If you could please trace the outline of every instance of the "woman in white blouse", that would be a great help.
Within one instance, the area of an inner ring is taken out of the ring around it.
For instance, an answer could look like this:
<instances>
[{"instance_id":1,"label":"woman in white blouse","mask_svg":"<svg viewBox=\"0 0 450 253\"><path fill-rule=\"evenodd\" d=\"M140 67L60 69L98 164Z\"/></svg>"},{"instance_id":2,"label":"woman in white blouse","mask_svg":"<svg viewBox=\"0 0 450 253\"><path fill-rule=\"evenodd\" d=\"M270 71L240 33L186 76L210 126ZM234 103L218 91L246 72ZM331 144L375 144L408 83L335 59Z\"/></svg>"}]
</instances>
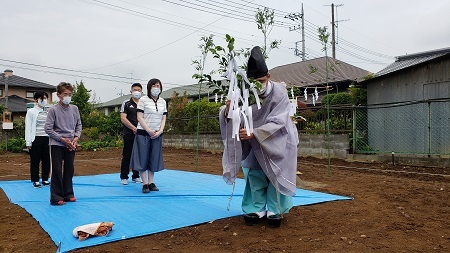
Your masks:
<instances>
[{"instance_id":1,"label":"woman in white blouse","mask_svg":"<svg viewBox=\"0 0 450 253\"><path fill-rule=\"evenodd\" d=\"M166 121L167 111L167 105L165 100L159 97L162 91L162 85L160 80L156 79L151 79L147 85L147 95L140 98L137 108L137 114L138 124L131 158L130 167L139 172L143 183L143 193L148 193L151 191L159 191L154 182L154 173L164 169L164 163L162 153L162 135Z\"/></svg>"},{"instance_id":2,"label":"woman in white blouse","mask_svg":"<svg viewBox=\"0 0 450 253\"><path fill-rule=\"evenodd\" d=\"M34 188L39 188L43 185L49 185L50 162L49 147L49 137L45 132L44 126L46 121L47 115L46 106L47 108L48 93L39 91L34 93L35 106L27 111L25 122L25 136L26 146L30 155L30 169L31 179ZM39 173L39 168L42 161L42 185L39 181L40 178Z\"/></svg>"}]
</instances>

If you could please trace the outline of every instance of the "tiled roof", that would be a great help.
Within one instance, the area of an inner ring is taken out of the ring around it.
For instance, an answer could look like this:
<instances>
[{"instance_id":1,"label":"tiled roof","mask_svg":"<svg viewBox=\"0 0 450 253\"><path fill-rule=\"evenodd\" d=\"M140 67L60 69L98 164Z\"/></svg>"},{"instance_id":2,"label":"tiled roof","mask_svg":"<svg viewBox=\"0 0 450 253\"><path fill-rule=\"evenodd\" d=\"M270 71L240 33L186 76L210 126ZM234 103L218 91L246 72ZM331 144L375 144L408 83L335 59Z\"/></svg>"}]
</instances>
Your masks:
<instances>
[{"instance_id":1,"label":"tiled roof","mask_svg":"<svg viewBox=\"0 0 450 253\"><path fill-rule=\"evenodd\" d=\"M200 84L193 84L189 85L181 86L169 89L162 92L161 97L166 98L171 98L171 97L175 91L176 92L180 95L178 96L183 96L185 91L188 97L197 96L198 96L200 86L198 85ZM212 94L215 89L213 88L209 88L206 84L202 84L200 92L201 95L210 94Z\"/></svg>"},{"instance_id":2,"label":"tiled roof","mask_svg":"<svg viewBox=\"0 0 450 253\"><path fill-rule=\"evenodd\" d=\"M8 77L8 87L22 87L26 88L43 89L56 91L56 86L41 82L29 79L15 75ZM4 86L5 84L5 78L0 78L0 85Z\"/></svg>"},{"instance_id":3,"label":"tiled roof","mask_svg":"<svg viewBox=\"0 0 450 253\"><path fill-rule=\"evenodd\" d=\"M32 102L34 102L34 100L28 100L16 95L12 95L8 96L8 107L11 112L26 112L27 110L26 104ZM4 105L5 102L5 98L0 98L0 104Z\"/></svg>"},{"instance_id":4,"label":"tiled roof","mask_svg":"<svg viewBox=\"0 0 450 253\"><path fill-rule=\"evenodd\" d=\"M191 85L181 86L173 88L166 90L163 91L160 96L161 97L167 100L171 98L174 92L177 92L182 97L185 91L188 97L198 96L199 88L199 84L193 84ZM96 106L99 107L108 107L120 105L124 102L122 101L128 100L131 98L131 94L127 94L122 96L98 105ZM213 88L208 88L207 85L203 84L201 88L201 94L203 98L208 92L212 94L214 90Z\"/></svg>"},{"instance_id":5,"label":"tiled roof","mask_svg":"<svg viewBox=\"0 0 450 253\"><path fill-rule=\"evenodd\" d=\"M122 96L111 100L100 104L97 104L96 107L107 107L120 105L125 101L130 99L131 98L131 94L127 94L129 95L124 95Z\"/></svg>"},{"instance_id":6,"label":"tiled roof","mask_svg":"<svg viewBox=\"0 0 450 253\"><path fill-rule=\"evenodd\" d=\"M380 71L376 75L377 77L381 76L397 71L426 62L445 55L450 54L450 48L442 48L444 49L433 50L409 55L401 56L396 57L396 61Z\"/></svg>"},{"instance_id":7,"label":"tiled roof","mask_svg":"<svg viewBox=\"0 0 450 253\"><path fill-rule=\"evenodd\" d=\"M327 58L329 67L328 80L329 83L334 83L346 81L361 81L366 76L370 74L370 72L360 68L332 58L330 57L322 57L314 59L295 63L294 63L273 68L269 71L271 75L271 79L278 82L284 82L289 87L293 86L298 87L313 86L326 83L326 70ZM315 73L311 73L311 67L317 70Z\"/></svg>"}]
</instances>

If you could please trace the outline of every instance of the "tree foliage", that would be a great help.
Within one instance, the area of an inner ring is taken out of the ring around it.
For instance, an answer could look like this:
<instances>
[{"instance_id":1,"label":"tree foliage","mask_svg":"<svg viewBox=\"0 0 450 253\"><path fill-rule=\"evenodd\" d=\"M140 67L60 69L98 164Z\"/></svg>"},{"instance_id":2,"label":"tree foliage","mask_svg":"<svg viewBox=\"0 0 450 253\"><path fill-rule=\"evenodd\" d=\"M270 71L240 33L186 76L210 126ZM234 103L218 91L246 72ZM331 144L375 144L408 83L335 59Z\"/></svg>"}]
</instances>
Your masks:
<instances>
[{"instance_id":1,"label":"tree foliage","mask_svg":"<svg viewBox=\"0 0 450 253\"><path fill-rule=\"evenodd\" d=\"M212 102L210 102L205 98L191 102L187 102L187 96L185 95L180 97L176 92L172 97L168 110L168 120L167 120L165 132L175 134L190 134L195 133L198 125L199 129L199 133L216 133L220 131L218 115L221 104ZM197 123L198 115L198 110L199 105L202 108L199 115L200 119L199 123Z\"/></svg>"},{"instance_id":2,"label":"tree foliage","mask_svg":"<svg viewBox=\"0 0 450 253\"><path fill-rule=\"evenodd\" d=\"M255 15L255 21L259 30L263 33L264 39L264 44L262 48L263 54L266 59L268 58L268 55L271 50L275 48L278 48L281 43L281 40L278 40L268 41L268 37L272 30L275 21L274 16L274 10L267 8L269 7L265 7L262 9L258 9L256 14Z\"/></svg>"},{"instance_id":3,"label":"tree foliage","mask_svg":"<svg viewBox=\"0 0 450 253\"><path fill-rule=\"evenodd\" d=\"M78 83L77 81L76 83L73 94L72 99L72 103L78 107L80 113L81 119L83 126L90 127L90 125L85 125L86 120L93 109L93 107L91 103L89 103L90 95L91 90L87 90L82 80Z\"/></svg>"},{"instance_id":4,"label":"tree foliage","mask_svg":"<svg viewBox=\"0 0 450 253\"><path fill-rule=\"evenodd\" d=\"M186 104L183 110L184 116L188 118L187 122L184 129L184 132L191 133L195 132L198 123L198 133L216 133L220 131L219 121L218 117L219 111L221 104L212 102L210 102L205 98ZM200 120L201 121L197 122L197 108L199 107L203 109L200 112Z\"/></svg>"},{"instance_id":5,"label":"tree foliage","mask_svg":"<svg viewBox=\"0 0 450 253\"><path fill-rule=\"evenodd\" d=\"M177 133L181 133L184 129L184 124L183 120L180 119L184 117L183 111L188 101L186 90L183 95L184 96L180 96L179 93L175 92L172 94L170 102L168 108L168 119L165 126L165 132Z\"/></svg>"}]
</instances>

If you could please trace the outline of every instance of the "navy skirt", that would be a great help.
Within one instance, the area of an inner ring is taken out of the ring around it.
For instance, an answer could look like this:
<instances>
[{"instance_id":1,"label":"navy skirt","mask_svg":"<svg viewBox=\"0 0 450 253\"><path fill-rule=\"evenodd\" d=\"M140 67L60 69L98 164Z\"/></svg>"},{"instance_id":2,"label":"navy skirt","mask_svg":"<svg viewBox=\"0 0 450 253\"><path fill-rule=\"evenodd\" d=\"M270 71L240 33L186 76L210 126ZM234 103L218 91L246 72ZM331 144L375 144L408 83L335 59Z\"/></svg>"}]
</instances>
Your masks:
<instances>
[{"instance_id":1,"label":"navy skirt","mask_svg":"<svg viewBox=\"0 0 450 253\"><path fill-rule=\"evenodd\" d=\"M143 130L138 129L135 138L131 157L130 166L133 170L140 171L144 171L148 170L154 172L160 171L164 169L164 163L162 153L162 134L155 139L151 139L147 132Z\"/></svg>"}]
</instances>

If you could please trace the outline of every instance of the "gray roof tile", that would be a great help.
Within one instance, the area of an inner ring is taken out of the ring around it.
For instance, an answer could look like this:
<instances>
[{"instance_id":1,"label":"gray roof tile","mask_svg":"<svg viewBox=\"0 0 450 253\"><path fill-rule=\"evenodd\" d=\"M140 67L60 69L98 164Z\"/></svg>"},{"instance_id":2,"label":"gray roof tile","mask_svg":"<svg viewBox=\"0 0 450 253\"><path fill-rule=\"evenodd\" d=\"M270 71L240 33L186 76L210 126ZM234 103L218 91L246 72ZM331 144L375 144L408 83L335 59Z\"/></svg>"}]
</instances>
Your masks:
<instances>
[{"instance_id":1,"label":"gray roof tile","mask_svg":"<svg viewBox=\"0 0 450 253\"><path fill-rule=\"evenodd\" d=\"M43 89L49 89L55 91L56 91L56 86L41 82L29 79L15 75L8 77L8 86L11 87L22 87L26 88ZM5 85L5 80L4 78L0 78L0 85Z\"/></svg>"},{"instance_id":2,"label":"gray roof tile","mask_svg":"<svg viewBox=\"0 0 450 253\"><path fill-rule=\"evenodd\" d=\"M28 100L16 95L9 95L8 98L8 107L11 112L25 112L27 111L26 104L29 103L34 102L34 100ZM3 105L4 105L5 101L5 98L0 98L0 104Z\"/></svg>"},{"instance_id":3,"label":"gray roof tile","mask_svg":"<svg viewBox=\"0 0 450 253\"><path fill-rule=\"evenodd\" d=\"M376 73L377 77L381 76L404 69L426 62L445 55L450 54L450 48L445 48L441 49L429 51L419 53L396 57L396 61L385 68Z\"/></svg>"},{"instance_id":4,"label":"gray roof tile","mask_svg":"<svg viewBox=\"0 0 450 253\"><path fill-rule=\"evenodd\" d=\"M170 99L175 91L176 92L180 95L178 96L183 96L184 92L186 92L187 96L190 97L198 96L199 88L199 84L193 84L191 85L187 85L173 88L165 90L161 93L160 97L164 98L165 99ZM122 96L98 105L96 106L99 107L107 107L120 105L124 102L122 101L128 100L131 98L131 94L127 94L127 95ZM201 94L203 95L208 94L208 91L211 95L214 90L213 88L208 88L207 85L203 84L201 88Z\"/></svg>"},{"instance_id":5,"label":"gray roof tile","mask_svg":"<svg viewBox=\"0 0 450 253\"><path fill-rule=\"evenodd\" d=\"M360 81L370 73L370 72L347 63L327 57L318 58L309 60L285 65L273 68L269 71L271 75L271 79L277 82L284 82L289 87L300 87L313 86L326 83L326 72L327 58L328 60L328 66L330 66L328 76L328 83L334 83L346 81ZM316 68L317 72L311 74L311 70L310 66Z\"/></svg>"}]
</instances>

